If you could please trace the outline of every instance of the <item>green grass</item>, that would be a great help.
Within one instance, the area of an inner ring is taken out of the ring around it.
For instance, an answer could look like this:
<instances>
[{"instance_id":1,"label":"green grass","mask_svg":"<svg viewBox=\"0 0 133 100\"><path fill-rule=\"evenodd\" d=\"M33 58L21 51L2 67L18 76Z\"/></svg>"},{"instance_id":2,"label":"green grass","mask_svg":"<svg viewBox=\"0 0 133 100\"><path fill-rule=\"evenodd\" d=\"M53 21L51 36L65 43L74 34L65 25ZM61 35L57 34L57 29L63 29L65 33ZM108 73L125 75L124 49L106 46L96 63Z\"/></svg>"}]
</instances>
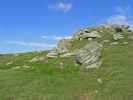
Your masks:
<instances>
[{"instance_id":1,"label":"green grass","mask_svg":"<svg viewBox=\"0 0 133 100\"><path fill-rule=\"evenodd\" d=\"M125 38L126 39L119 42L128 41L129 43L128 45L124 45L120 44L115 46L112 46L108 44L104 45L104 47L102 53L102 57L103 63L100 69L93 69L85 71L80 71L80 66L76 66L73 58L71 58L45 59L49 61L44 61L31 63L28 61L35 57L42 56L46 57L46 52L41 52L39 53L35 52L31 53L21 54L17 56L10 55L6 55L0 56L0 100L88 100L87 98L91 98L89 100L133 100L133 77L132 79L133 73L133 41L129 40ZM75 46L70 49L74 50L83 46L87 43L88 43L88 40L85 40L81 41L74 41ZM33 66L33 69L12 69L16 66L22 66L24 65ZM60 69L60 62L64 62L64 69ZM13 61L13 64L7 66L6 63L12 61ZM101 84L96 81L100 78L101 79L103 83Z\"/></svg>"}]
</instances>

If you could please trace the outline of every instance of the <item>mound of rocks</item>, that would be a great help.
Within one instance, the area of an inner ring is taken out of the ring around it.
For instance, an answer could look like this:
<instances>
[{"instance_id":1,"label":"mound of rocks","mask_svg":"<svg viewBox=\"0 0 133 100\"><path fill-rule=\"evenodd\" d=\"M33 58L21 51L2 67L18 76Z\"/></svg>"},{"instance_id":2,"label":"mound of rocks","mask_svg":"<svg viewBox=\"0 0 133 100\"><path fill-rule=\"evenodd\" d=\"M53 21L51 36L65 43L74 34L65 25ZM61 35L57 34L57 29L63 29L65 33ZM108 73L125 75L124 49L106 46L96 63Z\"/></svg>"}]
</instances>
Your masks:
<instances>
[{"instance_id":1,"label":"mound of rocks","mask_svg":"<svg viewBox=\"0 0 133 100\"><path fill-rule=\"evenodd\" d=\"M80 38L84 39L93 38L91 39L96 38L101 38L101 34L100 36L99 32L95 31L91 31L91 33L88 29L85 29L81 30L74 34L74 39L82 39Z\"/></svg>"},{"instance_id":2,"label":"mound of rocks","mask_svg":"<svg viewBox=\"0 0 133 100\"><path fill-rule=\"evenodd\" d=\"M82 65L82 67L87 69L92 68L99 68L100 67L102 63L101 58L101 52L103 45L95 41L93 42L92 42L88 44L77 52L76 57L76 62L81 65Z\"/></svg>"}]
</instances>

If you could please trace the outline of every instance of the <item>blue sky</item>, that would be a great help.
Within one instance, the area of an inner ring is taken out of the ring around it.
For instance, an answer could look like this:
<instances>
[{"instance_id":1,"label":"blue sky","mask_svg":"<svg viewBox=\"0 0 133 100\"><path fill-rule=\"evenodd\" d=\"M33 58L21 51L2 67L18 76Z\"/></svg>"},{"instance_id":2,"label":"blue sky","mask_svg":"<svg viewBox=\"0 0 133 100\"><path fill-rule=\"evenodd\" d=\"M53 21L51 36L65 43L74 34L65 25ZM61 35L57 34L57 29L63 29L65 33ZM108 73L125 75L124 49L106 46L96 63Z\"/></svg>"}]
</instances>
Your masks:
<instances>
[{"instance_id":1,"label":"blue sky","mask_svg":"<svg viewBox=\"0 0 133 100\"><path fill-rule=\"evenodd\" d=\"M77 30L84 27L89 27L104 23L104 22L109 21L128 23L132 24L132 9L133 4L132 0L0 0L0 53L6 53L23 52L39 50L44 50L49 49L55 47L56 44L59 39L69 37Z\"/></svg>"}]
</instances>

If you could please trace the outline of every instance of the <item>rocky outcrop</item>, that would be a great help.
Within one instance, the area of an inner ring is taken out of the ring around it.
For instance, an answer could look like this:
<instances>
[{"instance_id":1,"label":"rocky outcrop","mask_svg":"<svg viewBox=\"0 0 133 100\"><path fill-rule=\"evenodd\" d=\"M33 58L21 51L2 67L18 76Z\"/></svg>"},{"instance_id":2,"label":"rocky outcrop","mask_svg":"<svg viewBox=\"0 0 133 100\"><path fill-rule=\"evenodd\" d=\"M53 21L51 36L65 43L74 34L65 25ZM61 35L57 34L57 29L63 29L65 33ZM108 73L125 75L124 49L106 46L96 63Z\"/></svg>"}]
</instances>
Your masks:
<instances>
[{"instance_id":1,"label":"rocky outcrop","mask_svg":"<svg viewBox=\"0 0 133 100\"><path fill-rule=\"evenodd\" d=\"M73 40L67 39L63 39L59 41L57 49L58 54L61 54L69 52L69 48L71 47L71 41Z\"/></svg>"},{"instance_id":2,"label":"rocky outcrop","mask_svg":"<svg viewBox=\"0 0 133 100\"><path fill-rule=\"evenodd\" d=\"M82 67L87 69L90 68L99 68L100 67L102 63L101 59L101 55L102 45L100 43L96 42L92 42L88 44L77 52L76 57L77 58L75 58L77 63L81 65L82 65Z\"/></svg>"},{"instance_id":3,"label":"rocky outcrop","mask_svg":"<svg viewBox=\"0 0 133 100\"><path fill-rule=\"evenodd\" d=\"M82 30L81 30L75 33L73 38L76 39L81 39L82 37L82 39L95 38L101 38L101 35L96 31L91 31L91 33L88 29L84 29Z\"/></svg>"},{"instance_id":4,"label":"rocky outcrop","mask_svg":"<svg viewBox=\"0 0 133 100\"><path fill-rule=\"evenodd\" d=\"M80 37L84 39L85 38L101 38L101 37L98 33L97 31L93 31L93 32L83 34L83 35Z\"/></svg>"}]
</instances>

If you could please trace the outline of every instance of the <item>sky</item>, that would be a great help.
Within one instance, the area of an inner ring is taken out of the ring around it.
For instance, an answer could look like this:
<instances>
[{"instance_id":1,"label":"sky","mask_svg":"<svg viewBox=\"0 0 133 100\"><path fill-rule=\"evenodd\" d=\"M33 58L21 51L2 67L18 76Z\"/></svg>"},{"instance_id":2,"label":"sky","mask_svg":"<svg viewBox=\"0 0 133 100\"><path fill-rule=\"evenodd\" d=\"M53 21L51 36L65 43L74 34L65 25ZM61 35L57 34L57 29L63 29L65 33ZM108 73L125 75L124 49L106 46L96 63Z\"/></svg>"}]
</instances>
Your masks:
<instances>
[{"instance_id":1,"label":"sky","mask_svg":"<svg viewBox=\"0 0 133 100\"><path fill-rule=\"evenodd\" d=\"M124 24L129 24L133 27L132 20L132 10L133 4L132 0L0 0L0 53L8 53L25 52L34 51L47 50L56 47L57 42L61 39L64 38L70 38L74 32L78 31L80 28L96 26L97 25L102 24L106 22Z\"/></svg>"}]
</instances>

